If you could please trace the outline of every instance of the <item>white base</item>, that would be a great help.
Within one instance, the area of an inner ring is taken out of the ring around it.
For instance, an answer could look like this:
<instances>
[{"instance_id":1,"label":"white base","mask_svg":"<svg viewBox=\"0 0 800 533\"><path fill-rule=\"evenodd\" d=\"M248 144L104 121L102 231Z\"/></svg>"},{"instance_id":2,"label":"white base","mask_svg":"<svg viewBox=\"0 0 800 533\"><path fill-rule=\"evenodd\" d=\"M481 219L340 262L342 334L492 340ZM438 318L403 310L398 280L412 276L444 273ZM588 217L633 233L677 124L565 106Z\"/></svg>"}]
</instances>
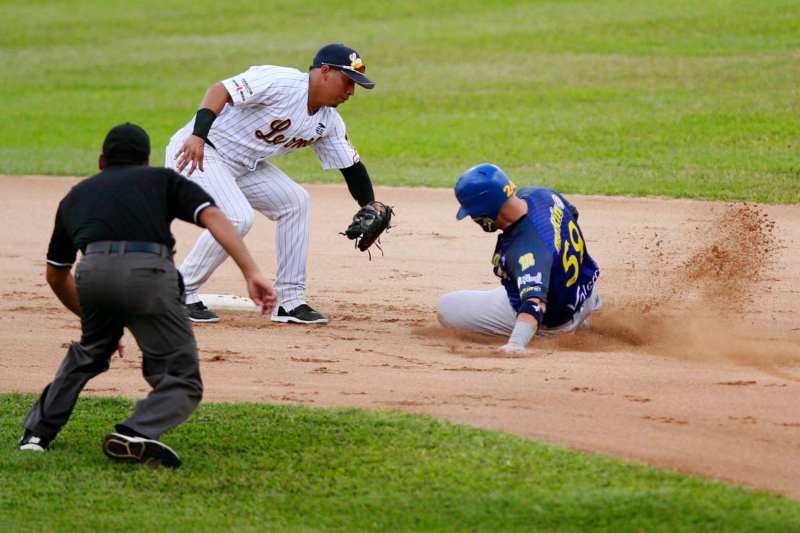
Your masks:
<instances>
[{"instance_id":1,"label":"white base","mask_svg":"<svg viewBox=\"0 0 800 533\"><path fill-rule=\"evenodd\" d=\"M209 308L213 310L257 311L259 309L251 299L234 295L216 294L200 294L200 300Z\"/></svg>"}]
</instances>

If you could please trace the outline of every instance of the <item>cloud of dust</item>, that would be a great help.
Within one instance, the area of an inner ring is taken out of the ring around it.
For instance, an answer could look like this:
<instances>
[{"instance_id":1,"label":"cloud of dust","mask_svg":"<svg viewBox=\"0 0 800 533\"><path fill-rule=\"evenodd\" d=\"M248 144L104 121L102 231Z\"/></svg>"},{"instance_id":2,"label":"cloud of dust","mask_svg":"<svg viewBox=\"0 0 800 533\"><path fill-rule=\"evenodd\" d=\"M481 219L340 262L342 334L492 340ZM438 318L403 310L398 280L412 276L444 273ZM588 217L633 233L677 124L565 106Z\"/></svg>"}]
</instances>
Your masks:
<instances>
[{"instance_id":1,"label":"cloud of dust","mask_svg":"<svg viewBox=\"0 0 800 533\"><path fill-rule=\"evenodd\" d=\"M774 223L760 207L748 204L729 204L715 223L714 240L704 243L687 261L671 271L663 273L662 283L651 282L652 292L642 299L618 302L592 317L592 328L570 336L559 337L553 341L561 349L584 351L613 351L634 349L658 355L699 360L725 360L761 369L788 379L800 381L800 373L792 373L791 366L800 366L800 352L796 338L793 343L789 332L771 330L764 319L754 324L754 287L774 266L769 251L775 248ZM697 234L686 237L696 239Z\"/></svg>"}]
</instances>

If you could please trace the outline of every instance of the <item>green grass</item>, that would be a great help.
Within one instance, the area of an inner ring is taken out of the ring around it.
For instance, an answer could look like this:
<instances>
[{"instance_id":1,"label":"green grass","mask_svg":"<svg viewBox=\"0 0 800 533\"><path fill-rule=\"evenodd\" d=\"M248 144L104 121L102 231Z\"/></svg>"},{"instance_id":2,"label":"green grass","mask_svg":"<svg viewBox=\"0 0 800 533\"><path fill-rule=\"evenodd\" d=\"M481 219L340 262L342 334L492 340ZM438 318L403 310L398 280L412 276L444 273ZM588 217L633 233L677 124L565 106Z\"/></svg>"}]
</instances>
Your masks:
<instances>
[{"instance_id":1,"label":"green grass","mask_svg":"<svg viewBox=\"0 0 800 533\"><path fill-rule=\"evenodd\" d=\"M173 472L148 470L134 465L113 464L103 456L98 444L114 422L124 418L133 404L125 400L81 399L70 422L47 455L17 452L13 445L20 432L22 418L35 397L7 393L0 398L0 531L186 530L216 530L452 530L757 531L800 530L800 503L775 496L539 444L512 436L473 429L421 416L354 410L328 410L246 404L204 404L189 421L163 439L181 453L185 467Z\"/></svg>"},{"instance_id":2,"label":"green grass","mask_svg":"<svg viewBox=\"0 0 800 533\"><path fill-rule=\"evenodd\" d=\"M0 94L0 173L90 174L103 136L111 125L127 120L142 124L151 134L158 164L169 136L191 116L208 84L241 71L253 64L278 64L305 68L320 44L343 40L359 48L378 87L370 93L363 91L341 109L354 140L377 184L451 186L461 170L483 160L499 163L518 184L541 183L569 192L671 196L785 202L800 202L800 70L797 66L800 3L793 0L547 1L472 0L417 2L212 2L208 0L161 2L4 0L0 5L0 64L4 65ZM299 181L343 181L338 171L323 173L309 149L278 162Z\"/></svg>"}]
</instances>

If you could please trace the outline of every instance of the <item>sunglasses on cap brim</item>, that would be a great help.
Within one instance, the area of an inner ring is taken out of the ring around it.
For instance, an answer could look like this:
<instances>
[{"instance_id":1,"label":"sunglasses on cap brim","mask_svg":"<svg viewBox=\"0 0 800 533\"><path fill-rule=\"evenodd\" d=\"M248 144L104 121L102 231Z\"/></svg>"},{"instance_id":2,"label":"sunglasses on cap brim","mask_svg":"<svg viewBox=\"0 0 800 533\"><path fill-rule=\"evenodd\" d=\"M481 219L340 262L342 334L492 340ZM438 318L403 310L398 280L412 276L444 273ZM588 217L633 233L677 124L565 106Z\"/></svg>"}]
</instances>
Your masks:
<instances>
[{"instance_id":1,"label":"sunglasses on cap brim","mask_svg":"<svg viewBox=\"0 0 800 533\"><path fill-rule=\"evenodd\" d=\"M343 70L346 70L359 73L365 73L366 69L365 65L362 65L356 68L348 65L342 65L324 62L320 65L327 65L332 68Z\"/></svg>"}]
</instances>

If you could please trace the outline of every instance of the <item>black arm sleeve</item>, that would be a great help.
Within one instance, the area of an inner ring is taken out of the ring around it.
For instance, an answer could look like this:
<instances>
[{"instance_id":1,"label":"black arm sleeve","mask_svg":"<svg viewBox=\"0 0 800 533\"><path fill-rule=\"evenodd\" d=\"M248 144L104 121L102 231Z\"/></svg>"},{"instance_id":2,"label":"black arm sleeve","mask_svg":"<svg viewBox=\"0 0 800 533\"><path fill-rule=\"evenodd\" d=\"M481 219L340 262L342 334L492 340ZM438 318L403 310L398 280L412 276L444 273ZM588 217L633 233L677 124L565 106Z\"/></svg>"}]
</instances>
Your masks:
<instances>
[{"instance_id":1,"label":"black arm sleeve","mask_svg":"<svg viewBox=\"0 0 800 533\"><path fill-rule=\"evenodd\" d=\"M47 254L47 262L53 266L59 268L67 268L72 266L76 259L77 254L77 250L70 235L63 224L64 203L63 199L59 206L55 219L54 229L49 244Z\"/></svg>"},{"instance_id":2,"label":"black arm sleeve","mask_svg":"<svg viewBox=\"0 0 800 533\"><path fill-rule=\"evenodd\" d=\"M375 200L372 183L365 167L361 161L351 166L340 170L345 179L352 197L358 202L359 206L363 206Z\"/></svg>"},{"instance_id":3,"label":"black arm sleeve","mask_svg":"<svg viewBox=\"0 0 800 533\"><path fill-rule=\"evenodd\" d=\"M169 182L168 195L170 215L170 219L175 218L203 227L199 220L199 215L201 211L207 207L216 205L211 196L200 186L192 182L170 169L164 169L165 177Z\"/></svg>"}]
</instances>

